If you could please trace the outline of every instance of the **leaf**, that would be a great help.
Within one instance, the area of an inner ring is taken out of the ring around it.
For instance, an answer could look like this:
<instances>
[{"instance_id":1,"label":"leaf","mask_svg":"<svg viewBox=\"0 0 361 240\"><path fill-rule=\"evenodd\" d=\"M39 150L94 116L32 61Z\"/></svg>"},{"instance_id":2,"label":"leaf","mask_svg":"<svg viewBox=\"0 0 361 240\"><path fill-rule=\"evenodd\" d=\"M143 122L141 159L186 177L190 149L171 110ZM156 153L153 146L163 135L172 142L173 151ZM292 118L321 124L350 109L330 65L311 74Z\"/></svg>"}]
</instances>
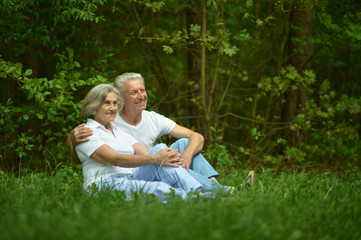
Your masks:
<instances>
[{"instance_id":1,"label":"leaf","mask_svg":"<svg viewBox=\"0 0 361 240\"><path fill-rule=\"evenodd\" d=\"M0 78L6 78L7 76L6 72L0 72Z\"/></svg>"},{"instance_id":2,"label":"leaf","mask_svg":"<svg viewBox=\"0 0 361 240\"><path fill-rule=\"evenodd\" d=\"M174 50L172 50L174 49L169 46L165 45L163 45L163 51L164 51L168 54L172 54Z\"/></svg>"},{"instance_id":3,"label":"leaf","mask_svg":"<svg viewBox=\"0 0 361 240\"><path fill-rule=\"evenodd\" d=\"M25 76L28 76L32 74L32 70L31 69L27 69L25 72Z\"/></svg>"},{"instance_id":4,"label":"leaf","mask_svg":"<svg viewBox=\"0 0 361 240\"><path fill-rule=\"evenodd\" d=\"M14 67L10 67L6 72L8 74L9 74L15 71L16 69L16 67L12 66Z\"/></svg>"},{"instance_id":5,"label":"leaf","mask_svg":"<svg viewBox=\"0 0 361 240\"><path fill-rule=\"evenodd\" d=\"M223 49L223 52L227 55L231 57L232 56L236 54L238 50L239 49L235 46L234 46L227 48Z\"/></svg>"},{"instance_id":6,"label":"leaf","mask_svg":"<svg viewBox=\"0 0 361 240\"><path fill-rule=\"evenodd\" d=\"M26 150L32 150L34 146L34 144L27 144L25 147Z\"/></svg>"},{"instance_id":7,"label":"leaf","mask_svg":"<svg viewBox=\"0 0 361 240\"><path fill-rule=\"evenodd\" d=\"M39 118L37 119L43 119L43 115L39 113L38 113L35 115Z\"/></svg>"}]
</instances>

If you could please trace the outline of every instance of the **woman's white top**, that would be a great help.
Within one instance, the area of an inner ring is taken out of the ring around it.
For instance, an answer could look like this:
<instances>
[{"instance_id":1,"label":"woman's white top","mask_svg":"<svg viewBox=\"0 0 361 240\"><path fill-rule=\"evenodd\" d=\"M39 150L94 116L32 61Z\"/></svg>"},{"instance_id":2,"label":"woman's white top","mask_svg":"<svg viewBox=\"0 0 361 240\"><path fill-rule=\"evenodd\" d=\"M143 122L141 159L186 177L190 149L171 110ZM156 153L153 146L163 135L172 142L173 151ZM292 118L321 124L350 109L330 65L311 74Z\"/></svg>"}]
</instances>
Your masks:
<instances>
[{"instance_id":1,"label":"woman's white top","mask_svg":"<svg viewBox=\"0 0 361 240\"><path fill-rule=\"evenodd\" d=\"M121 154L127 154L134 155L134 150L132 145L138 142L130 135L111 123L113 130L114 134L110 131L106 129L103 125L94 120L89 118L87 121L86 126L93 130L93 135L89 137L91 139L88 141L80 144L76 146L76 151L79 158L82 163L83 173L84 177L84 181L83 188L86 189L94 183L98 183L98 182L111 176L117 174L131 174L134 168L127 168L108 165L99 162L90 158L91 155L100 147L105 144L113 148L116 153Z\"/></svg>"}]
</instances>

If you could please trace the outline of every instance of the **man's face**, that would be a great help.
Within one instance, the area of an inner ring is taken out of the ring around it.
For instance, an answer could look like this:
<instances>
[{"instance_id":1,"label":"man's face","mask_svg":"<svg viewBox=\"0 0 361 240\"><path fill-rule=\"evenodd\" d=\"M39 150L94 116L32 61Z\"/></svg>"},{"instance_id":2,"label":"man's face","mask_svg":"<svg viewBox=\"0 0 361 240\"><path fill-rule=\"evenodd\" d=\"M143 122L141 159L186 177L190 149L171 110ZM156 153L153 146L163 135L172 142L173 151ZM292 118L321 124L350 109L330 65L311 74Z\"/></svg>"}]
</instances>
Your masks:
<instances>
[{"instance_id":1,"label":"man's face","mask_svg":"<svg viewBox=\"0 0 361 240\"><path fill-rule=\"evenodd\" d=\"M127 111L140 112L146 109L147 101L147 93L146 93L144 85L140 79L136 79L128 81L123 85L125 86L125 90L123 95L124 101L124 107Z\"/></svg>"}]
</instances>

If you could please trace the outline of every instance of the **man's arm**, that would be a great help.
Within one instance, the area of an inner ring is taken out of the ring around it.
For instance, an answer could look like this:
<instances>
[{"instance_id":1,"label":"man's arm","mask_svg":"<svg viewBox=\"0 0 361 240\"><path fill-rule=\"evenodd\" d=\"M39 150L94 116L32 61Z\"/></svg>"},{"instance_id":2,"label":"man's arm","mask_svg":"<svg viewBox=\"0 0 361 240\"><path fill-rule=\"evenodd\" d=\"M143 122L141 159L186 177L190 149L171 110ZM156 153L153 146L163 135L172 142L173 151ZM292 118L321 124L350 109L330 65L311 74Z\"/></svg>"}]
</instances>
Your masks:
<instances>
[{"instance_id":1,"label":"man's arm","mask_svg":"<svg viewBox=\"0 0 361 240\"><path fill-rule=\"evenodd\" d=\"M176 124L172 131L171 130L170 135L176 138L187 138L189 139L189 143L187 147L182 154L181 158L183 162L183 167L187 169L188 172L189 168L189 167L192 161L193 156L198 153L203 149L204 141L204 137L200 134L189 129Z\"/></svg>"},{"instance_id":2,"label":"man's arm","mask_svg":"<svg viewBox=\"0 0 361 240\"><path fill-rule=\"evenodd\" d=\"M92 135L93 133L92 129L85 127L85 124L81 124L74 128L70 134L67 139L68 150L71 156L71 160L75 163L80 163L80 161L76 153L75 147L79 144L83 142L86 142L90 140L88 137Z\"/></svg>"},{"instance_id":3,"label":"man's arm","mask_svg":"<svg viewBox=\"0 0 361 240\"><path fill-rule=\"evenodd\" d=\"M75 146L75 144L73 144L71 138L71 134L70 134L67 139L67 144L69 153L71 157L71 161L76 164L80 163L80 161L76 153Z\"/></svg>"}]
</instances>

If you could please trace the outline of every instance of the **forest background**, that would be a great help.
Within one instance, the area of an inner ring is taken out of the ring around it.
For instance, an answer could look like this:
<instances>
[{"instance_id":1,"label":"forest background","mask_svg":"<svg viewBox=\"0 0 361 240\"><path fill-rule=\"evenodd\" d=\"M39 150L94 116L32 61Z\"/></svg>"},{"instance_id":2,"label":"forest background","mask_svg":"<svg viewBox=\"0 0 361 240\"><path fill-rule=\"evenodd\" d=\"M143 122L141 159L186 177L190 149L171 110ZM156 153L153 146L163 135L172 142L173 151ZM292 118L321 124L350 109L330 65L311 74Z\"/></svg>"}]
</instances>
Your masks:
<instances>
[{"instance_id":1,"label":"forest background","mask_svg":"<svg viewBox=\"0 0 361 240\"><path fill-rule=\"evenodd\" d=\"M80 116L81 101L90 88L100 83L112 83L116 76L125 72L139 72L144 76L148 95L148 110L154 110L173 119L178 123L202 133L206 140L204 153L219 172L226 173L238 168L253 168L268 166L282 168L318 168L339 171L360 172L361 72L361 2L354 0L229 0L181 0L145 1L126 0L2 0L0 6L0 169L18 171L24 167L40 170L51 170L70 161L65 139L73 128L84 121ZM163 137L162 141L169 142L173 140Z\"/></svg>"}]
</instances>

